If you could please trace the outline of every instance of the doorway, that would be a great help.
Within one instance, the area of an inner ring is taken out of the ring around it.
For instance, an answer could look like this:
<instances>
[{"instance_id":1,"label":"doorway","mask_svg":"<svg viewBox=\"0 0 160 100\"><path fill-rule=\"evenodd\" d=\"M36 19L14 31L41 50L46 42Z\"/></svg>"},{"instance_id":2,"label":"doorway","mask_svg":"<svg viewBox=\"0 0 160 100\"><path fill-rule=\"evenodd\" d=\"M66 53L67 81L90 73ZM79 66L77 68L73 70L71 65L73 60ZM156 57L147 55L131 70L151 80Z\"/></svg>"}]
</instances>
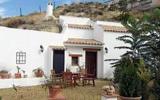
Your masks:
<instances>
[{"instance_id":1,"label":"doorway","mask_svg":"<svg viewBox=\"0 0 160 100\"><path fill-rule=\"evenodd\" d=\"M65 58L64 54L64 50L53 50L53 69L54 69L56 74L58 74L64 72L64 56Z\"/></svg>"},{"instance_id":2,"label":"doorway","mask_svg":"<svg viewBox=\"0 0 160 100\"><path fill-rule=\"evenodd\" d=\"M86 58L85 63L88 75L89 74L93 74L96 79L97 75L97 52L92 52L86 51Z\"/></svg>"}]
</instances>

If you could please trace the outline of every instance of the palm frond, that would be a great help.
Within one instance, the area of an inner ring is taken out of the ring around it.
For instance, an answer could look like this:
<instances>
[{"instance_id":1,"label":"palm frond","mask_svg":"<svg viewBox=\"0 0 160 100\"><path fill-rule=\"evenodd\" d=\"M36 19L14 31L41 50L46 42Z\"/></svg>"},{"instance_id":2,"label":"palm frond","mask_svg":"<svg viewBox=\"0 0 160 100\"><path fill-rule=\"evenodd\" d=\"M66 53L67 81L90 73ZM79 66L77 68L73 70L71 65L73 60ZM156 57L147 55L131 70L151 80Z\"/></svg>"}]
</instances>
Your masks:
<instances>
[{"instance_id":1,"label":"palm frond","mask_svg":"<svg viewBox=\"0 0 160 100\"><path fill-rule=\"evenodd\" d=\"M132 50L132 48L127 46L119 46L117 47L113 47L116 49L125 49Z\"/></svg>"},{"instance_id":2,"label":"palm frond","mask_svg":"<svg viewBox=\"0 0 160 100\"><path fill-rule=\"evenodd\" d=\"M117 37L120 38L128 38L132 40L134 39L132 36L128 35L125 35Z\"/></svg>"},{"instance_id":3,"label":"palm frond","mask_svg":"<svg viewBox=\"0 0 160 100\"><path fill-rule=\"evenodd\" d=\"M116 61L120 59L118 59L105 59L105 61Z\"/></svg>"}]
</instances>

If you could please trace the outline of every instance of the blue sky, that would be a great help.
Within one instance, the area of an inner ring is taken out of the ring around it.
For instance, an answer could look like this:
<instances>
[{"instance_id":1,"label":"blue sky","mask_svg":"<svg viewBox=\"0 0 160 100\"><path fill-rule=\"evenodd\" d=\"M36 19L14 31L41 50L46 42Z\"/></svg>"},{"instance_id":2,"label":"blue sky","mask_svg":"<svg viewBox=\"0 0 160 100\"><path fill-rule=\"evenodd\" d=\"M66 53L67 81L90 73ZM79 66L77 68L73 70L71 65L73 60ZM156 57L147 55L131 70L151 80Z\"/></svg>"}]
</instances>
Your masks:
<instances>
[{"instance_id":1,"label":"blue sky","mask_svg":"<svg viewBox=\"0 0 160 100\"><path fill-rule=\"evenodd\" d=\"M22 14L26 15L26 14L39 11L39 6L41 6L42 11L45 11L46 9L46 7L48 0L0 0L0 16L4 17L11 16L18 16L20 12L20 7L22 10ZM57 4L59 4L63 2L64 3L68 3L70 0L55 0Z\"/></svg>"},{"instance_id":2,"label":"blue sky","mask_svg":"<svg viewBox=\"0 0 160 100\"><path fill-rule=\"evenodd\" d=\"M46 7L48 0L0 0L0 16L4 17L13 16L19 16L20 14L20 7L22 10L22 14L24 15L34 12L38 12L39 10L40 5L43 12L44 11L46 10ZM75 0L54 0L56 3L56 5L68 4L74 1L77 1ZM77 0L80 1L101 1L99 0Z\"/></svg>"}]
</instances>

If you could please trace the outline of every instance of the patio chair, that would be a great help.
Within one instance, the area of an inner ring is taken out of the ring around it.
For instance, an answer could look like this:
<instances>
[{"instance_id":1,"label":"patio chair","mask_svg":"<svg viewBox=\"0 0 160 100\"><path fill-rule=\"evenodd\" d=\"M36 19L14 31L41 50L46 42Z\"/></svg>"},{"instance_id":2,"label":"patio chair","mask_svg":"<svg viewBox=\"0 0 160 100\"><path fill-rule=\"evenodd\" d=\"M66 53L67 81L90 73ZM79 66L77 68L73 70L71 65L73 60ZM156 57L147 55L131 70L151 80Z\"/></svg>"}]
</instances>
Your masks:
<instances>
[{"instance_id":1,"label":"patio chair","mask_svg":"<svg viewBox=\"0 0 160 100\"><path fill-rule=\"evenodd\" d=\"M92 81L92 86L94 87L95 85L95 78L93 74L84 74L86 75L82 77L82 82L83 86L88 85L90 85Z\"/></svg>"},{"instance_id":2,"label":"patio chair","mask_svg":"<svg viewBox=\"0 0 160 100\"><path fill-rule=\"evenodd\" d=\"M63 82L66 88L67 85L72 87L74 85L73 82L72 72L63 72L63 77L62 75L63 79Z\"/></svg>"},{"instance_id":3,"label":"patio chair","mask_svg":"<svg viewBox=\"0 0 160 100\"><path fill-rule=\"evenodd\" d=\"M54 82L62 87L63 84L62 79L62 74L60 73L61 74L57 74L56 75L55 70L51 70L51 77L50 75L51 78Z\"/></svg>"},{"instance_id":4,"label":"patio chair","mask_svg":"<svg viewBox=\"0 0 160 100\"><path fill-rule=\"evenodd\" d=\"M80 81L80 73L72 73L72 77L74 85L75 87L76 85L79 86L78 82L77 81L81 82Z\"/></svg>"}]
</instances>

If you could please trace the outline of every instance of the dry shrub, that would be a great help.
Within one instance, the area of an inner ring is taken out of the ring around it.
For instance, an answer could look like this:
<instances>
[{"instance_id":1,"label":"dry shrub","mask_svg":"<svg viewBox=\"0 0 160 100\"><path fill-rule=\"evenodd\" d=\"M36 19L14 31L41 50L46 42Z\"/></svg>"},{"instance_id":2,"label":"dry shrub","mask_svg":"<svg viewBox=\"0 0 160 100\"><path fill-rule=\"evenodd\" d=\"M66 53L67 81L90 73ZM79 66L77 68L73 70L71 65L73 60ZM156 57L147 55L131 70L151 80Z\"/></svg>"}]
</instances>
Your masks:
<instances>
[{"instance_id":1,"label":"dry shrub","mask_svg":"<svg viewBox=\"0 0 160 100\"><path fill-rule=\"evenodd\" d=\"M27 22L21 19L12 19L6 23L6 25L7 27L16 28L21 25L26 23Z\"/></svg>"},{"instance_id":2,"label":"dry shrub","mask_svg":"<svg viewBox=\"0 0 160 100\"><path fill-rule=\"evenodd\" d=\"M27 24L34 25L35 24L35 20L29 20L27 23Z\"/></svg>"}]
</instances>

